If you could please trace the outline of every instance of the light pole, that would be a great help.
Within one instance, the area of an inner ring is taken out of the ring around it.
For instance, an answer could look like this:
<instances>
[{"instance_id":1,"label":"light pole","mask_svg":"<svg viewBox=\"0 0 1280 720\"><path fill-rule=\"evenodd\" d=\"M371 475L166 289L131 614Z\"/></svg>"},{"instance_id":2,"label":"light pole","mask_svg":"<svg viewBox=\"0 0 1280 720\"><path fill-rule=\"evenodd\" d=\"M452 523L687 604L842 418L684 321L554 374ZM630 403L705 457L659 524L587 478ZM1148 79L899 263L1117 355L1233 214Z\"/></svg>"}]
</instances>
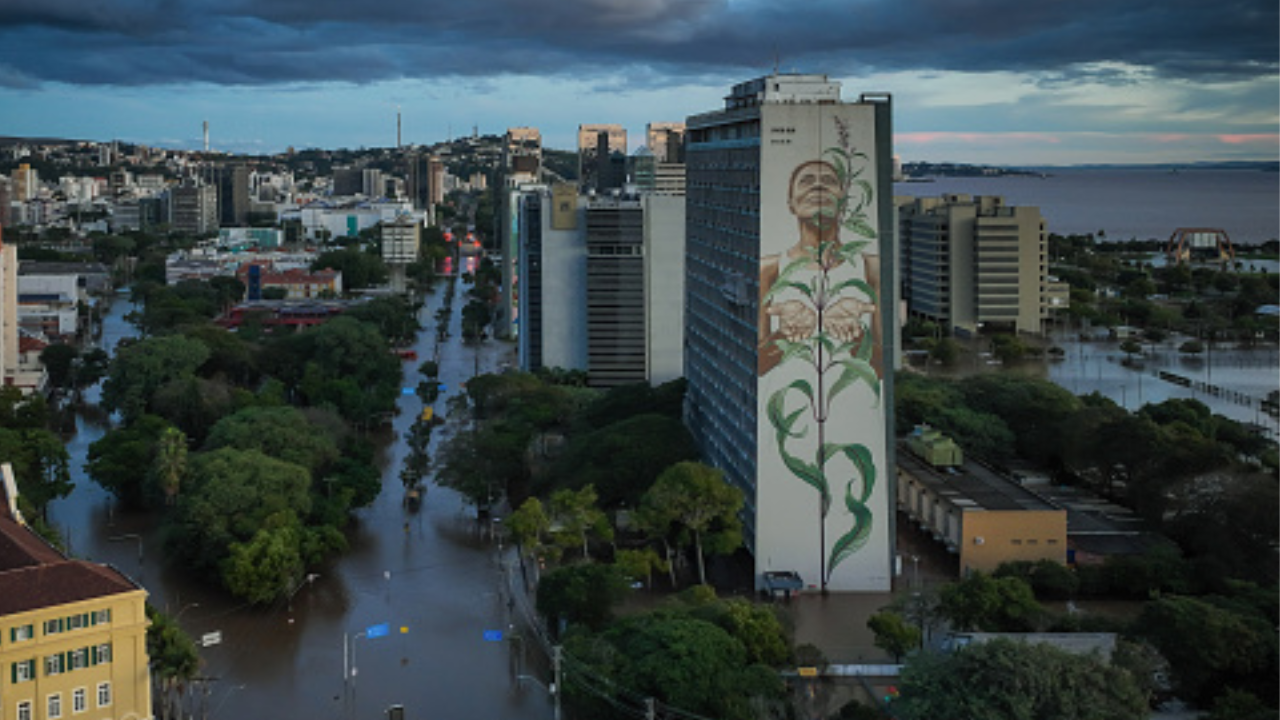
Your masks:
<instances>
[{"instance_id":1,"label":"light pole","mask_svg":"<svg viewBox=\"0 0 1280 720\"><path fill-rule=\"evenodd\" d=\"M912 585L914 590L918 593L919 589L919 573L918 569L920 557L914 554L911 557L913 564L913 580Z\"/></svg>"},{"instance_id":2,"label":"light pole","mask_svg":"<svg viewBox=\"0 0 1280 720\"><path fill-rule=\"evenodd\" d=\"M199 607L200 603L196 602L192 602L182 607L179 611L174 617L174 623L177 624L182 614L187 610L193 607Z\"/></svg>"}]
</instances>

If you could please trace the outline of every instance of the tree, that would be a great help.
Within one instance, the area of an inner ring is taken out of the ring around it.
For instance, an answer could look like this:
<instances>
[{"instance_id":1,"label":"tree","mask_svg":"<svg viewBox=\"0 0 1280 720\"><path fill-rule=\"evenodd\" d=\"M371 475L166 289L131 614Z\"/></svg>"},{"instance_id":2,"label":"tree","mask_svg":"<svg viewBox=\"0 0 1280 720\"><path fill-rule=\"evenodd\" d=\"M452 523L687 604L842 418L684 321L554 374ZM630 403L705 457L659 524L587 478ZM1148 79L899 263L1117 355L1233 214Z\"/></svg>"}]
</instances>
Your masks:
<instances>
[{"instance_id":1,"label":"tree","mask_svg":"<svg viewBox=\"0 0 1280 720\"><path fill-rule=\"evenodd\" d=\"M0 460L11 464L19 492L19 501L43 519L48 503L55 499L67 497L75 486L70 477L69 455L64 444L59 437L42 428L11 429L0 427Z\"/></svg>"},{"instance_id":2,"label":"tree","mask_svg":"<svg viewBox=\"0 0 1280 720\"><path fill-rule=\"evenodd\" d=\"M575 432L554 463L545 481L560 487L579 488L589 484L597 488L602 508L636 507L644 490L652 485L661 472L677 462L697 459L697 449L687 429L678 419L655 413L647 413L625 418L592 431Z\"/></svg>"},{"instance_id":3,"label":"tree","mask_svg":"<svg viewBox=\"0 0 1280 720\"><path fill-rule=\"evenodd\" d=\"M310 266L311 271L330 269L341 272L344 289L349 292L385 283L388 276L387 268L379 256L356 248L346 248L322 253Z\"/></svg>"},{"instance_id":4,"label":"tree","mask_svg":"<svg viewBox=\"0 0 1280 720\"><path fill-rule=\"evenodd\" d=\"M939 598L941 611L958 630L981 630L991 632L1018 632L1032 629L1042 611L1029 585L1019 577L1004 577L996 578L976 570L959 582L946 584L941 588Z\"/></svg>"},{"instance_id":5,"label":"tree","mask_svg":"<svg viewBox=\"0 0 1280 720\"><path fill-rule=\"evenodd\" d=\"M613 537L613 530L606 515L596 505L597 497L593 486L589 485L577 491L562 489L552 494L550 501L551 534L556 545L563 549L581 546L583 559L588 557L588 540L593 537L606 541L611 541Z\"/></svg>"},{"instance_id":6,"label":"tree","mask_svg":"<svg viewBox=\"0 0 1280 720\"><path fill-rule=\"evenodd\" d=\"M306 468L267 456L255 450L244 451L230 448L197 454L190 462L189 482L191 488L179 502L177 512L169 523L169 544L179 559L195 570L216 570L229 555L231 544L249 542L261 528L293 524L311 510L310 486L311 478Z\"/></svg>"},{"instance_id":7,"label":"tree","mask_svg":"<svg viewBox=\"0 0 1280 720\"><path fill-rule=\"evenodd\" d=\"M163 491L166 505L174 505L180 489L182 478L186 471L187 457L187 437L177 428L170 427L165 429L157 441L154 461L151 466L151 473L154 477L156 485Z\"/></svg>"},{"instance_id":8,"label":"tree","mask_svg":"<svg viewBox=\"0 0 1280 720\"><path fill-rule=\"evenodd\" d=\"M512 539L522 551L535 552L541 547L544 537L550 528L550 520L544 510L541 501L537 498L529 498L506 518L505 525L510 533Z\"/></svg>"},{"instance_id":9,"label":"tree","mask_svg":"<svg viewBox=\"0 0 1280 720\"><path fill-rule=\"evenodd\" d=\"M140 472L139 469L153 467L158 439L174 428L162 418L154 415L144 415L133 422L111 430L89 446L85 468L88 475L99 485L127 506L138 508L159 501L163 494L154 483L156 479L153 474Z\"/></svg>"},{"instance_id":10,"label":"tree","mask_svg":"<svg viewBox=\"0 0 1280 720\"><path fill-rule=\"evenodd\" d=\"M48 380L51 386L57 389L64 390L69 389L73 386L75 365L80 353L78 349L73 346L61 343L54 343L45 347L40 354L40 360L48 374Z\"/></svg>"},{"instance_id":11,"label":"tree","mask_svg":"<svg viewBox=\"0 0 1280 720\"><path fill-rule=\"evenodd\" d=\"M669 563L650 546L638 549L619 549L615 554L615 563L627 576L636 582L644 582L647 588L652 588L652 576L654 572L667 572Z\"/></svg>"},{"instance_id":12,"label":"tree","mask_svg":"<svg viewBox=\"0 0 1280 720\"><path fill-rule=\"evenodd\" d=\"M338 440L329 429L342 423L335 417L325 424L312 423L304 412L289 406L275 407L249 407L220 419L209 433L204 446L207 450L230 447L242 450L258 450L269 456L307 468L315 476L321 475L340 458Z\"/></svg>"},{"instance_id":13,"label":"tree","mask_svg":"<svg viewBox=\"0 0 1280 720\"><path fill-rule=\"evenodd\" d=\"M891 654L896 662L901 662L903 656L921 646L922 635L920 629L907 623L903 617L893 612L881 611L871 616L867 621L867 626L875 635L875 645Z\"/></svg>"},{"instance_id":14,"label":"tree","mask_svg":"<svg viewBox=\"0 0 1280 720\"><path fill-rule=\"evenodd\" d=\"M264 604L288 595L298 578L302 577L305 567L301 554L301 529L293 524L286 524L279 527L258 530L248 543L232 543L229 549L231 553L222 566L222 577L228 589L235 595L257 604Z\"/></svg>"},{"instance_id":15,"label":"tree","mask_svg":"<svg viewBox=\"0 0 1280 720\"><path fill-rule=\"evenodd\" d=\"M208 348L199 341L175 335L144 339L119 348L103 387L101 400L103 407L111 411L118 411L128 423L139 417L149 408L156 391L171 381L192 374L209 356Z\"/></svg>"},{"instance_id":16,"label":"tree","mask_svg":"<svg viewBox=\"0 0 1280 720\"><path fill-rule=\"evenodd\" d=\"M167 718L179 716L177 704L181 700L186 684L192 681L198 673L201 664L194 642L177 624L171 617L148 605L146 611L149 623L146 633L146 648L154 686L160 690L164 699L161 705L160 717Z\"/></svg>"},{"instance_id":17,"label":"tree","mask_svg":"<svg viewBox=\"0 0 1280 720\"><path fill-rule=\"evenodd\" d=\"M1178 696L1209 708L1213 699L1230 687L1254 692L1260 696L1274 697L1275 679L1278 668L1274 614L1269 618L1249 608L1230 608L1219 598L1196 598L1180 596L1164 596L1147 603L1135 624L1136 632L1153 644L1168 661Z\"/></svg>"},{"instance_id":18,"label":"tree","mask_svg":"<svg viewBox=\"0 0 1280 720\"><path fill-rule=\"evenodd\" d=\"M642 516L650 527L674 529L682 539L690 535L697 559L700 584L706 584L704 548L719 554L729 554L741 544L741 527L738 514L744 504L741 491L725 482L720 470L695 462L686 461L675 464L662 473L641 500Z\"/></svg>"},{"instance_id":19,"label":"tree","mask_svg":"<svg viewBox=\"0 0 1280 720\"><path fill-rule=\"evenodd\" d=\"M547 618L549 626L556 629L563 623L579 623L593 630L600 630L612 619L613 607L624 598L629 588L626 578L617 566L597 563L584 563L556 568L543 575L538 584L536 602L537 611Z\"/></svg>"},{"instance_id":20,"label":"tree","mask_svg":"<svg viewBox=\"0 0 1280 720\"><path fill-rule=\"evenodd\" d=\"M902 674L899 697L894 703L894 716L907 720L1069 720L1086 717L1097 720L1139 720L1148 716L1147 702L1127 670L1108 665L1096 656L1071 654L1046 644L1021 643L1002 638L961 648L950 654L924 653L909 658Z\"/></svg>"}]
</instances>

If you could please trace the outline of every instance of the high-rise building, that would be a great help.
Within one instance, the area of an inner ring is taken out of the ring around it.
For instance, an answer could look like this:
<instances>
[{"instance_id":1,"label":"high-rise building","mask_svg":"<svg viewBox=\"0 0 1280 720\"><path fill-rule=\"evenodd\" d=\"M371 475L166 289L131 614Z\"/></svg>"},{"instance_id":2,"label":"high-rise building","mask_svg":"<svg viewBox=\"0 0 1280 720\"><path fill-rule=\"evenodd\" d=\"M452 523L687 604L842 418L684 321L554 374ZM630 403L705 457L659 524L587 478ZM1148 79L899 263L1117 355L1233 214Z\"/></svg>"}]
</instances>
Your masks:
<instances>
[{"instance_id":1,"label":"high-rise building","mask_svg":"<svg viewBox=\"0 0 1280 720\"><path fill-rule=\"evenodd\" d=\"M336 196L352 196L360 194L363 190L364 176L361 168L334 168L333 175L332 194Z\"/></svg>"},{"instance_id":2,"label":"high-rise building","mask_svg":"<svg viewBox=\"0 0 1280 720\"><path fill-rule=\"evenodd\" d=\"M416 153L409 156L408 163L408 173L407 192L415 210L427 210L432 206L431 194L429 156L424 153Z\"/></svg>"},{"instance_id":3,"label":"high-rise building","mask_svg":"<svg viewBox=\"0 0 1280 720\"><path fill-rule=\"evenodd\" d=\"M445 165L441 158L433 155L428 160L428 176L430 201L433 206L444 202L445 192L445 180L446 170Z\"/></svg>"},{"instance_id":4,"label":"high-rise building","mask_svg":"<svg viewBox=\"0 0 1280 720\"><path fill-rule=\"evenodd\" d=\"M218 215L220 226L239 227L247 225L250 208L250 172L247 166L240 164L218 167L215 173L217 183Z\"/></svg>"},{"instance_id":5,"label":"high-rise building","mask_svg":"<svg viewBox=\"0 0 1280 720\"><path fill-rule=\"evenodd\" d=\"M9 380L17 370L19 357L18 280L18 268L19 264L17 247L13 245L5 245L3 241L3 226L0 226L0 383L8 384Z\"/></svg>"},{"instance_id":6,"label":"high-rise building","mask_svg":"<svg viewBox=\"0 0 1280 720\"><path fill-rule=\"evenodd\" d=\"M32 168L26 163L21 163L12 173L11 178L13 201L24 202L35 198L39 190L40 183L38 170Z\"/></svg>"},{"instance_id":7,"label":"high-rise building","mask_svg":"<svg viewBox=\"0 0 1280 720\"><path fill-rule=\"evenodd\" d=\"M895 312L891 287L894 231L891 174L891 104L887 95L864 96L854 103L841 101L840 84L820 75L774 74L734 86L723 109L687 118L686 139L687 187L685 375L687 379L686 420L706 460L744 493L744 538L754 557L758 589L805 586L838 591L885 591L891 586L893 543L892 377L882 360L893 356Z\"/></svg>"},{"instance_id":8,"label":"high-rise building","mask_svg":"<svg viewBox=\"0 0 1280 720\"><path fill-rule=\"evenodd\" d=\"M198 235L213 232L218 229L218 209L216 188L210 185L200 185L190 181L182 185L170 189L169 222L174 231Z\"/></svg>"},{"instance_id":9,"label":"high-rise building","mask_svg":"<svg viewBox=\"0 0 1280 720\"><path fill-rule=\"evenodd\" d=\"M364 168L361 174L361 193L368 198L378 198L385 197L386 193L386 188L381 170L374 168Z\"/></svg>"},{"instance_id":10,"label":"high-rise building","mask_svg":"<svg viewBox=\"0 0 1280 720\"><path fill-rule=\"evenodd\" d=\"M622 126L614 124L587 124L579 126L578 137L579 169L579 184L583 191L602 193L609 190L622 187L626 179L627 133Z\"/></svg>"},{"instance_id":11,"label":"high-rise building","mask_svg":"<svg viewBox=\"0 0 1280 720\"><path fill-rule=\"evenodd\" d=\"M686 127L684 122L655 122L647 124L646 131L646 141L648 149L659 163L684 163L684 139Z\"/></svg>"},{"instance_id":12,"label":"high-rise building","mask_svg":"<svg viewBox=\"0 0 1280 720\"><path fill-rule=\"evenodd\" d=\"M586 370L590 386L605 387L641 382L660 384L683 376L683 317L684 207L682 198L661 196L595 197L580 195L571 183L551 187L529 186L518 196L519 267L519 350L520 368L529 371L550 368Z\"/></svg>"},{"instance_id":13,"label":"high-rise building","mask_svg":"<svg viewBox=\"0 0 1280 720\"><path fill-rule=\"evenodd\" d=\"M939 198L897 198L902 276L902 294L910 314L940 324L946 332L977 333L981 331L1041 332L1051 304L1044 298L1047 279L1047 239L1045 223L1038 208L1007 206L999 196L946 195Z\"/></svg>"}]
</instances>

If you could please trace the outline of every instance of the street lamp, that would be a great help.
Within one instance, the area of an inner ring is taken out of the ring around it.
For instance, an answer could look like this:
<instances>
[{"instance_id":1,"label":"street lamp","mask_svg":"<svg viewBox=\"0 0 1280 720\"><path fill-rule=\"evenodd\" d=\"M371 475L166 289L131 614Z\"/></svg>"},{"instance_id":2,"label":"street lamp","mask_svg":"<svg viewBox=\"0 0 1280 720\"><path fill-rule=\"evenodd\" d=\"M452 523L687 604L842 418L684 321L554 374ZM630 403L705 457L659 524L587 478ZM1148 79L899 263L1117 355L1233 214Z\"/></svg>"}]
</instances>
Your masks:
<instances>
[{"instance_id":1,"label":"street lamp","mask_svg":"<svg viewBox=\"0 0 1280 720\"><path fill-rule=\"evenodd\" d=\"M187 610L193 607L199 607L200 603L196 602L192 602L182 607L179 611L174 617L174 623L177 624L182 614Z\"/></svg>"}]
</instances>

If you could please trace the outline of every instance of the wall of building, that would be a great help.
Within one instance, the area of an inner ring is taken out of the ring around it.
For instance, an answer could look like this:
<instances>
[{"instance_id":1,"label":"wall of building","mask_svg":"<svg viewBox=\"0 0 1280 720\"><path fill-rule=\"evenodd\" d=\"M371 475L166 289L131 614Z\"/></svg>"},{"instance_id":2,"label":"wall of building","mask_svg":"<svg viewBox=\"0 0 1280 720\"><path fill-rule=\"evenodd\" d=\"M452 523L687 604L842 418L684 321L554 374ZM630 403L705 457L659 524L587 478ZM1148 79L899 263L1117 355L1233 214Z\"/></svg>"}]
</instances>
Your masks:
<instances>
[{"instance_id":1,"label":"wall of building","mask_svg":"<svg viewBox=\"0 0 1280 720\"><path fill-rule=\"evenodd\" d=\"M963 526L960 548L960 572L976 570L990 573L1004 562L1050 560L1060 563L1066 563L1067 543L1067 514L1065 510L1007 511L971 510L963 514Z\"/></svg>"},{"instance_id":2,"label":"wall of building","mask_svg":"<svg viewBox=\"0 0 1280 720\"><path fill-rule=\"evenodd\" d=\"M684 376L684 303L685 205L683 197L648 195L642 197L644 223L646 323L648 380L652 385L661 384Z\"/></svg>"}]
</instances>

